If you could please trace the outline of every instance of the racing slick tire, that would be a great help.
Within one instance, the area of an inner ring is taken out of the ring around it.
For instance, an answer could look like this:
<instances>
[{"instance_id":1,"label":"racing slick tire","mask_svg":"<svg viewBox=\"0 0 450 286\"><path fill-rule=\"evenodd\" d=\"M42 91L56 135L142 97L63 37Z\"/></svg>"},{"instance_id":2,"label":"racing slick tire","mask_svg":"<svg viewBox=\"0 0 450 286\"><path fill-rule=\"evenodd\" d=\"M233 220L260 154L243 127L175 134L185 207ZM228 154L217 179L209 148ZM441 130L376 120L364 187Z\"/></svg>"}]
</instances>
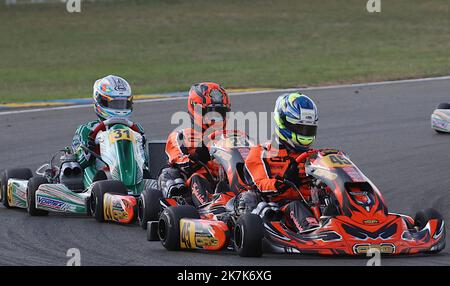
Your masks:
<instances>
[{"instance_id":1,"label":"racing slick tire","mask_svg":"<svg viewBox=\"0 0 450 286\"><path fill-rule=\"evenodd\" d=\"M142 191L138 200L138 215L137 217L138 223L144 230L147 229L147 221L157 221L161 210L160 204L160 200L163 196L161 190L155 189L146 189Z\"/></svg>"},{"instance_id":2,"label":"racing slick tire","mask_svg":"<svg viewBox=\"0 0 450 286\"><path fill-rule=\"evenodd\" d=\"M18 168L14 169L7 169L2 172L0 177L1 193L1 200L6 208L11 208L11 207L8 200L7 193L7 188L8 188L7 184L9 179L13 179L28 180L32 177L33 177L33 174L31 170L26 168Z\"/></svg>"},{"instance_id":3,"label":"racing slick tire","mask_svg":"<svg viewBox=\"0 0 450 286\"><path fill-rule=\"evenodd\" d=\"M123 183L119 181L115 180L102 180L94 183L94 185L92 188L91 196L88 201L90 214L99 222L104 222L104 196L106 193L122 195L127 195L128 191Z\"/></svg>"},{"instance_id":4,"label":"racing slick tire","mask_svg":"<svg viewBox=\"0 0 450 286\"><path fill-rule=\"evenodd\" d=\"M434 219L435 219L443 221L443 216L436 210L432 208L430 208L423 211L418 212L415 216L414 221L414 226L421 230L428 224L429 220ZM435 249L426 252L424 253L432 254L436 254L443 250L445 247L445 226L443 231L444 233L443 242L438 245L440 246L433 248Z\"/></svg>"},{"instance_id":5,"label":"racing slick tire","mask_svg":"<svg viewBox=\"0 0 450 286\"><path fill-rule=\"evenodd\" d=\"M162 244L167 250L172 251L180 250L180 221L182 218L199 219L200 217L198 212L196 208L192 206L188 205L182 205L178 206L172 206L165 209L161 214L158 225L158 233Z\"/></svg>"},{"instance_id":6,"label":"racing slick tire","mask_svg":"<svg viewBox=\"0 0 450 286\"><path fill-rule=\"evenodd\" d=\"M244 257L261 257L263 253L263 246L264 230L263 223L261 217L255 214L247 213L240 216L236 223L234 230L234 241L236 250L239 256Z\"/></svg>"},{"instance_id":7,"label":"racing slick tire","mask_svg":"<svg viewBox=\"0 0 450 286\"><path fill-rule=\"evenodd\" d=\"M44 216L48 215L49 211L41 210L36 208L36 192L38 189L40 185L49 183L47 179L41 176L36 176L38 177L33 177L28 181L27 190L27 211L30 216Z\"/></svg>"},{"instance_id":8,"label":"racing slick tire","mask_svg":"<svg viewBox=\"0 0 450 286\"><path fill-rule=\"evenodd\" d=\"M437 109L450 109L450 103L440 103L437 107Z\"/></svg>"}]
</instances>

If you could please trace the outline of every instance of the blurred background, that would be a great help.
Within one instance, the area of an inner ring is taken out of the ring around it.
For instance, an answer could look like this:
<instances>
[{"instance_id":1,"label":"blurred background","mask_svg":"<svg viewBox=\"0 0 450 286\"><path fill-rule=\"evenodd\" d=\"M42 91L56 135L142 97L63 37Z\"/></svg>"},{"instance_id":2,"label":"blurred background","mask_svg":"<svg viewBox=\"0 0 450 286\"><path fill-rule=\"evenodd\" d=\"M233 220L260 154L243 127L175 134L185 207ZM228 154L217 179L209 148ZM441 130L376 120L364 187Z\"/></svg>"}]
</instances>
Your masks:
<instances>
[{"instance_id":1,"label":"blurred background","mask_svg":"<svg viewBox=\"0 0 450 286\"><path fill-rule=\"evenodd\" d=\"M380 13L368 13L365 0L221 0L213 0L81 1L81 13L68 13L64 1L0 0L0 103L53 99L89 97L94 80L108 74L118 74L128 79L134 88L135 94L186 91L192 83L207 80L221 82L226 88L257 87L292 87L361 82L445 75L450 75L450 0L382 0Z\"/></svg>"}]
</instances>

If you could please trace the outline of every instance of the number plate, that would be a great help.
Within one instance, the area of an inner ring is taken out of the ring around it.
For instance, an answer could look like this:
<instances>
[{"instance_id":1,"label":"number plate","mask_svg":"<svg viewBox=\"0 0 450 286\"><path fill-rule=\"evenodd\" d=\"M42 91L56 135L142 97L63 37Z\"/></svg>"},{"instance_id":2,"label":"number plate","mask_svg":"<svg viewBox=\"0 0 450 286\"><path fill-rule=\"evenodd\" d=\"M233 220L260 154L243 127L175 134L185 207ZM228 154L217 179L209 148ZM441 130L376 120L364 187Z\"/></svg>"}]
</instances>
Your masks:
<instances>
[{"instance_id":1,"label":"number plate","mask_svg":"<svg viewBox=\"0 0 450 286\"><path fill-rule=\"evenodd\" d=\"M109 137L111 144L116 142L117 141L125 140L130 141L134 141L134 137L132 131L131 131L127 129L114 129L116 130L112 130L109 134Z\"/></svg>"}]
</instances>

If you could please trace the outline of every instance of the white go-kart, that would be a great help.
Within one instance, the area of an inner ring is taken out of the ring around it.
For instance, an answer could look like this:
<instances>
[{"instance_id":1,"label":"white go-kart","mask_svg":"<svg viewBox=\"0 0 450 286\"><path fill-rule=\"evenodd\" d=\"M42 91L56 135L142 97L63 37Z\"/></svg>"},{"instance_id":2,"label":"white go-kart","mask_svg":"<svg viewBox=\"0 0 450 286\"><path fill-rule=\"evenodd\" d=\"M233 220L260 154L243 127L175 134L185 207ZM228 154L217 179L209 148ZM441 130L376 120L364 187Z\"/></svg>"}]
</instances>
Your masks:
<instances>
[{"instance_id":1,"label":"white go-kart","mask_svg":"<svg viewBox=\"0 0 450 286\"><path fill-rule=\"evenodd\" d=\"M431 116L431 126L436 132L441 133L450 133L450 103L440 103L434 111Z\"/></svg>"}]
</instances>

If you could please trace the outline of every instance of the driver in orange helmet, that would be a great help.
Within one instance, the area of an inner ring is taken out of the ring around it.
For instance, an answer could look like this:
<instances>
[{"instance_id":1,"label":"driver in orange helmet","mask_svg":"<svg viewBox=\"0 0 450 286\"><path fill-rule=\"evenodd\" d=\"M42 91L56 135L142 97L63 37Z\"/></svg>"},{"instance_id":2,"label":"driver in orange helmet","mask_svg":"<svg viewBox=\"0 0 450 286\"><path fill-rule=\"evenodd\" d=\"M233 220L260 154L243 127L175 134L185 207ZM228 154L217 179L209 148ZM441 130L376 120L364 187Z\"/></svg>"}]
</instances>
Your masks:
<instances>
[{"instance_id":1,"label":"driver in orange helmet","mask_svg":"<svg viewBox=\"0 0 450 286\"><path fill-rule=\"evenodd\" d=\"M169 158L168 163L169 167L162 170L159 179L159 185L165 197L182 196L188 200L191 199L194 206L198 207L208 202L216 187L212 176L215 176L218 169L218 165L211 160L207 146L208 136L215 131L225 129L226 123L226 116L230 109L230 101L228 96L226 90L216 83L210 82L201 82L203 83L194 84L190 89L188 97L188 110L191 120L191 127L174 131L169 134L166 144L165 151Z\"/></svg>"}]
</instances>

